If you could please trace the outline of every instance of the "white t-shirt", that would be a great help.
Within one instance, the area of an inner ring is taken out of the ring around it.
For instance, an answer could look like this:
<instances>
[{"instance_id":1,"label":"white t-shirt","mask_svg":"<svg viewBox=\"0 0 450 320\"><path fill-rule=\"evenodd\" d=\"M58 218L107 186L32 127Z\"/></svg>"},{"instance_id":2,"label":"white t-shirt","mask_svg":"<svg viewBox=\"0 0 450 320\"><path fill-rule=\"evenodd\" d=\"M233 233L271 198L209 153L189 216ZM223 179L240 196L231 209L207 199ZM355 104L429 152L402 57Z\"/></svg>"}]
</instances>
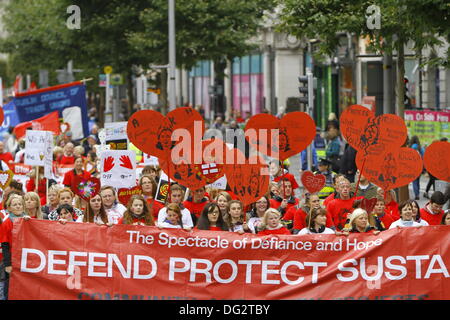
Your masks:
<instances>
[{"instance_id":1,"label":"white t-shirt","mask_svg":"<svg viewBox=\"0 0 450 320\"><path fill-rule=\"evenodd\" d=\"M120 218L122 218L123 215L126 210L127 210L125 206L120 203L118 203L114 205L113 204L112 208L108 209L105 208L106 212L108 216L108 221L112 222L113 224L117 224Z\"/></svg>"},{"instance_id":2,"label":"white t-shirt","mask_svg":"<svg viewBox=\"0 0 450 320\"><path fill-rule=\"evenodd\" d=\"M419 223L414 221L404 221L401 219L398 220L394 222L390 225L389 229L392 229L398 226L401 227L414 227L421 226L423 225Z\"/></svg>"},{"instance_id":3,"label":"white t-shirt","mask_svg":"<svg viewBox=\"0 0 450 320\"><path fill-rule=\"evenodd\" d=\"M311 232L308 228L304 228L300 230L300 231L297 235L315 234L335 234L335 233L332 229L328 228L325 228L323 232L319 233L315 233Z\"/></svg>"},{"instance_id":4,"label":"white t-shirt","mask_svg":"<svg viewBox=\"0 0 450 320\"><path fill-rule=\"evenodd\" d=\"M190 211L187 209L185 208L181 210L183 227L186 227L193 228L193 223ZM162 225L166 219L167 217L166 213L167 209L168 208L164 207L158 213L158 225Z\"/></svg>"}]
</instances>

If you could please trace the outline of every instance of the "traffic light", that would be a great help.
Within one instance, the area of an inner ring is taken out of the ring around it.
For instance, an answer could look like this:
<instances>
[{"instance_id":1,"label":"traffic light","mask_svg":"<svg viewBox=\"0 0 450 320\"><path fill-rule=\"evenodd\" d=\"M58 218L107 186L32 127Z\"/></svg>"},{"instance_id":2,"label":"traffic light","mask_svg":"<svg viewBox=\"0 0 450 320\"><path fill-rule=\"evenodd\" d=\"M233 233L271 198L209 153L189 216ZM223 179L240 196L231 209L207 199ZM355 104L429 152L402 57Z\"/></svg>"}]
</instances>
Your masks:
<instances>
[{"instance_id":1,"label":"traffic light","mask_svg":"<svg viewBox=\"0 0 450 320\"><path fill-rule=\"evenodd\" d=\"M303 96L299 97L300 104L301 103L307 105L311 108L313 107L314 97L314 78L312 73L310 72L306 72L308 73L304 76L299 76L298 79L301 86L298 87L299 91Z\"/></svg>"}]
</instances>

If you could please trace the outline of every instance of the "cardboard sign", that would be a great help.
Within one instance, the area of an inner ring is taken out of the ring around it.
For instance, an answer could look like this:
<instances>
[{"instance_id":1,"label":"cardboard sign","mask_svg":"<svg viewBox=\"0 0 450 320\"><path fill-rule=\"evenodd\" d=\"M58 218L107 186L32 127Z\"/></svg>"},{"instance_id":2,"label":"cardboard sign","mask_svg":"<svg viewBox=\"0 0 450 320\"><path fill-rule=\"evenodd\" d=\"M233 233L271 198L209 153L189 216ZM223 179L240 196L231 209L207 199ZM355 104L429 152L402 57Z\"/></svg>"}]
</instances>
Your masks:
<instances>
[{"instance_id":1,"label":"cardboard sign","mask_svg":"<svg viewBox=\"0 0 450 320\"><path fill-rule=\"evenodd\" d=\"M127 206L128 203L130 199L133 195L140 195L142 194L142 190L140 186L136 186L132 188L120 188L117 193L119 202L126 206Z\"/></svg>"},{"instance_id":2,"label":"cardboard sign","mask_svg":"<svg viewBox=\"0 0 450 320\"><path fill-rule=\"evenodd\" d=\"M304 150L313 140L316 134L316 126L314 121L307 113L301 112L290 112L280 119L272 115L266 114L258 114L250 118L245 128L246 138L252 147L256 149L260 152L269 156L280 160L284 160Z\"/></svg>"},{"instance_id":3,"label":"cardboard sign","mask_svg":"<svg viewBox=\"0 0 450 320\"><path fill-rule=\"evenodd\" d=\"M403 147L380 154L370 154L365 156L360 152L357 153L356 162L358 168L361 172L369 181L382 188L386 191L406 185L413 181L421 174L423 167L422 159L419 153L413 149Z\"/></svg>"},{"instance_id":4,"label":"cardboard sign","mask_svg":"<svg viewBox=\"0 0 450 320\"><path fill-rule=\"evenodd\" d=\"M26 165L37 166L45 166L45 160L49 161L53 161L53 133L49 131L28 130L26 131L25 154L25 158L24 162Z\"/></svg>"},{"instance_id":5,"label":"cardboard sign","mask_svg":"<svg viewBox=\"0 0 450 320\"><path fill-rule=\"evenodd\" d=\"M113 122L111 123L105 123L104 134L105 132L105 143L110 146L110 150L127 150L128 148L127 124L127 122Z\"/></svg>"},{"instance_id":6,"label":"cardboard sign","mask_svg":"<svg viewBox=\"0 0 450 320\"><path fill-rule=\"evenodd\" d=\"M445 141L436 141L427 147L424 154L424 164L427 171L435 177L441 180L445 181L450 182L450 143Z\"/></svg>"},{"instance_id":7,"label":"cardboard sign","mask_svg":"<svg viewBox=\"0 0 450 320\"><path fill-rule=\"evenodd\" d=\"M101 152L101 182L102 186L112 186L118 188L130 188L136 185L136 169L135 152L128 150L110 150Z\"/></svg>"},{"instance_id":8,"label":"cardboard sign","mask_svg":"<svg viewBox=\"0 0 450 320\"><path fill-rule=\"evenodd\" d=\"M142 110L133 114L128 121L127 128L127 134L131 142L140 150L146 153L162 159L170 159L171 151L175 146L176 142L172 140L172 133L177 129L182 129L189 133L191 139L195 139L194 135L201 140L204 132L204 121L202 115L192 108L186 107L182 108L177 108L168 113L166 118L161 113L151 110Z\"/></svg>"},{"instance_id":9,"label":"cardboard sign","mask_svg":"<svg viewBox=\"0 0 450 320\"><path fill-rule=\"evenodd\" d=\"M143 162L146 166L147 165L159 166L159 162L158 158L145 153L143 153Z\"/></svg>"},{"instance_id":10,"label":"cardboard sign","mask_svg":"<svg viewBox=\"0 0 450 320\"><path fill-rule=\"evenodd\" d=\"M407 136L407 129L404 120L398 116L393 114L385 114L376 117L375 114L365 107L358 105L352 105L343 112L340 118L340 125L342 134L350 145L357 150L365 154L372 153L380 154L400 147L405 143Z\"/></svg>"},{"instance_id":11,"label":"cardboard sign","mask_svg":"<svg viewBox=\"0 0 450 320\"><path fill-rule=\"evenodd\" d=\"M326 177L322 174L316 174L316 176L313 172L309 171L305 171L302 173L301 180L303 186L307 189L309 193L314 193L318 192L323 189L326 183Z\"/></svg>"}]
</instances>

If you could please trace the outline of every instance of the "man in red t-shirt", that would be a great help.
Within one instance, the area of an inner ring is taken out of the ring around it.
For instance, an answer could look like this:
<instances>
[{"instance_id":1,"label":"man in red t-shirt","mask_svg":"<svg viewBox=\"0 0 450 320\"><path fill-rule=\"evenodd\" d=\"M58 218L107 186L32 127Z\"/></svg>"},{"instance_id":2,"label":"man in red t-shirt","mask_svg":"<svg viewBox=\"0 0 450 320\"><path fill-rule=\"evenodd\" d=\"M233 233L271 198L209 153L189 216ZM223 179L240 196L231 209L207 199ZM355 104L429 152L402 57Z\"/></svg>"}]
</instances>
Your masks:
<instances>
[{"instance_id":1,"label":"man in red t-shirt","mask_svg":"<svg viewBox=\"0 0 450 320\"><path fill-rule=\"evenodd\" d=\"M440 191L435 191L432 195L429 202L425 205L425 207L420 210L420 218L428 222L429 225L440 225L441 221L444 214L443 207L446 202L445 195Z\"/></svg>"},{"instance_id":2,"label":"man in red t-shirt","mask_svg":"<svg viewBox=\"0 0 450 320\"><path fill-rule=\"evenodd\" d=\"M0 161L4 161L6 164L13 163L14 161L12 154L9 152L4 152L4 144L1 140L0 143ZM3 169L4 171L9 170L7 169Z\"/></svg>"},{"instance_id":3,"label":"man in red t-shirt","mask_svg":"<svg viewBox=\"0 0 450 320\"><path fill-rule=\"evenodd\" d=\"M333 220L334 225L339 232L344 228L349 216L353 211L353 201L364 198L362 197L354 197L350 192L350 188L351 188L349 180L343 179L338 182L338 192L334 200L330 201L327 206L327 210Z\"/></svg>"}]
</instances>

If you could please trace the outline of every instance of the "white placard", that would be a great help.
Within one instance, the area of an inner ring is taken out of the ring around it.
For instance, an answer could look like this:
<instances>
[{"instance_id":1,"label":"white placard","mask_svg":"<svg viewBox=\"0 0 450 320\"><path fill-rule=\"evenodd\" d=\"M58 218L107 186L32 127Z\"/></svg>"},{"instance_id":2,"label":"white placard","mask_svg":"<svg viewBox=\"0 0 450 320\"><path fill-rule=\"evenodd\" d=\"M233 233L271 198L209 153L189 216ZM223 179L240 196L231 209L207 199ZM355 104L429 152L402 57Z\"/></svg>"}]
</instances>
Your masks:
<instances>
[{"instance_id":1,"label":"white placard","mask_svg":"<svg viewBox=\"0 0 450 320\"><path fill-rule=\"evenodd\" d=\"M136 186L136 167L135 152L131 150L110 150L101 152L101 163L100 167L101 177L101 186L112 186L118 188L130 188Z\"/></svg>"},{"instance_id":2,"label":"white placard","mask_svg":"<svg viewBox=\"0 0 450 320\"><path fill-rule=\"evenodd\" d=\"M128 122L124 121L126 122L117 122L105 123L104 131L105 133L105 142L108 143L108 141L117 140L128 139L127 132L127 124Z\"/></svg>"},{"instance_id":3,"label":"white placard","mask_svg":"<svg viewBox=\"0 0 450 320\"><path fill-rule=\"evenodd\" d=\"M143 153L143 162L146 166L147 165L159 166L159 163L158 158L145 153Z\"/></svg>"},{"instance_id":4,"label":"white placard","mask_svg":"<svg viewBox=\"0 0 450 320\"><path fill-rule=\"evenodd\" d=\"M45 161L52 161L53 153L53 133L49 131L31 130L26 130L25 154L25 158L24 162L26 165L37 166L45 166Z\"/></svg>"}]
</instances>

